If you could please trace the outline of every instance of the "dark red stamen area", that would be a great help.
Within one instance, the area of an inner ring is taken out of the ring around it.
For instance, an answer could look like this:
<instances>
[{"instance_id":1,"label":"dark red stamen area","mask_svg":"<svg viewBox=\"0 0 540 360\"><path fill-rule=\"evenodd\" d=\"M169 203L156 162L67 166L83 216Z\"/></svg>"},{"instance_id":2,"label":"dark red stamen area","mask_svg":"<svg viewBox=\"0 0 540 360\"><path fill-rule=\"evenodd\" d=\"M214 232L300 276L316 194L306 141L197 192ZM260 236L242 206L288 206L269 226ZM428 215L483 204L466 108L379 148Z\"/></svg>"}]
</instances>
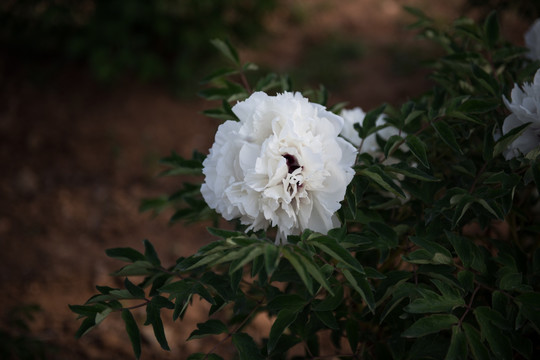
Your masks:
<instances>
[{"instance_id":1,"label":"dark red stamen area","mask_svg":"<svg viewBox=\"0 0 540 360\"><path fill-rule=\"evenodd\" d=\"M294 156L289 154L286 154L282 156L286 159L286 161L288 168L288 173L292 173L297 169L301 167L297 160Z\"/></svg>"}]
</instances>

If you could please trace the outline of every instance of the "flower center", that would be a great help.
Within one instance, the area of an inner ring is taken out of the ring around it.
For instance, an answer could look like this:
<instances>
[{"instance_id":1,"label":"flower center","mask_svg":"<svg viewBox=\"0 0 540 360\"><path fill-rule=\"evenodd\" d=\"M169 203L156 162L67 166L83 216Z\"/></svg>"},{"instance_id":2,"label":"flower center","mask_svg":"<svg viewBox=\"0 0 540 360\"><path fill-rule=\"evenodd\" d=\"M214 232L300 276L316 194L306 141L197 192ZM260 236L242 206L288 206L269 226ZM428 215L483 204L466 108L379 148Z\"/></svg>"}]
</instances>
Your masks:
<instances>
[{"instance_id":1,"label":"flower center","mask_svg":"<svg viewBox=\"0 0 540 360\"><path fill-rule=\"evenodd\" d=\"M286 159L286 163L288 167L288 173L291 174L296 170L301 167L294 155L288 154L286 154L282 156Z\"/></svg>"}]
</instances>

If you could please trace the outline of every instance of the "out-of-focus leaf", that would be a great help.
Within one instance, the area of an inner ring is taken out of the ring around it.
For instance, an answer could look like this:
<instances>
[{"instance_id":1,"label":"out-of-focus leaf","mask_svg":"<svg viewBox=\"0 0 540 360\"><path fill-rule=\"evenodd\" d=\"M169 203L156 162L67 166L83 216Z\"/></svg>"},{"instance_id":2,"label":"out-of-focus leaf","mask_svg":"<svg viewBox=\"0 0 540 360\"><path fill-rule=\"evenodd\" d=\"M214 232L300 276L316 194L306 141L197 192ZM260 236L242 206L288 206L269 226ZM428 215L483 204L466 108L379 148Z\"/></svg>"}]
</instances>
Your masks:
<instances>
[{"instance_id":1,"label":"out-of-focus leaf","mask_svg":"<svg viewBox=\"0 0 540 360\"><path fill-rule=\"evenodd\" d=\"M482 342L482 340L478 330L471 325L467 323L463 323L462 327L464 330L468 343L473 355L474 359L479 360L490 360L489 352L488 351Z\"/></svg>"},{"instance_id":2,"label":"out-of-focus leaf","mask_svg":"<svg viewBox=\"0 0 540 360\"><path fill-rule=\"evenodd\" d=\"M141 260L142 261L146 260L145 256L136 250L131 248L113 248L111 249L107 249L106 252L107 256L124 261L129 262L133 262Z\"/></svg>"},{"instance_id":3,"label":"out-of-focus leaf","mask_svg":"<svg viewBox=\"0 0 540 360\"><path fill-rule=\"evenodd\" d=\"M462 330L457 326L452 327L452 336L450 346L446 355L445 360L466 360L468 352L467 346L467 342L466 337Z\"/></svg>"},{"instance_id":4,"label":"out-of-focus leaf","mask_svg":"<svg viewBox=\"0 0 540 360\"><path fill-rule=\"evenodd\" d=\"M288 309L282 309L278 314L276 319L273 324L270 331L269 338L267 346L268 352L272 351L280 337L284 332L296 319L298 315L298 312L292 311Z\"/></svg>"},{"instance_id":5,"label":"out-of-focus leaf","mask_svg":"<svg viewBox=\"0 0 540 360\"><path fill-rule=\"evenodd\" d=\"M215 39L211 40L211 42L223 55L233 63L239 66L240 62L238 54L236 50L227 39L223 40L219 39Z\"/></svg>"},{"instance_id":6,"label":"out-of-focus leaf","mask_svg":"<svg viewBox=\"0 0 540 360\"><path fill-rule=\"evenodd\" d=\"M430 167L427 155L427 148L424 142L414 135L408 135L406 139L406 143L410 150L415 156L426 168Z\"/></svg>"},{"instance_id":7,"label":"out-of-focus leaf","mask_svg":"<svg viewBox=\"0 0 540 360\"><path fill-rule=\"evenodd\" d=\"M232 337L232 341L234 345L238 352L239 360L262 360L265 358L261 354L255 342L251 336L245 333L235 333Z\"/></svg>"},{"instance_id":8,"label":"out-of-focus leaf","mask_svg":"<svg viewBox=\"0 0 540 360\"><path fill-rule=\"evenodd\" d=\"M450 329L451 327L459 322L459 319L453 315L449 314L435 314L430 316L424 317L418 320L401 334L404 337L409 337L413 338L420 337L430 334L439 332L443 330Z\"/></svg>"},{"instance_id":9,"label":"out-of-focus leaf","mask_svg":"<svg viewBox=\"0 0 540 360\"><path fill-rule=\"evenodd\" d=\"M137 324L131 312L127 309L123 309L121 316L125 324L125 328L128 335L129 336L136 359L139 359L141 354L141 341L140 332Z\"/></svg>"},{"instance_id":10,"label":"out-of-focus leaf","mask_svg":"<svg viewBox=\"0 0 540 360\"><path fill-rule=\"evenodd\" d=\"M205 337L211 335L215 335L228 332L226 325L222 321L215 319L210 319L205 322L197 324L197 329L192 332L188 338L188 340L197 339Z\"/></svg>"},{"instance_id":11,"label":"out-of-focus leaf","mask_svg":"<svg viewBox=\"0 0 540 360\"><path fill-rule=\"evenodd\" d=\"M431 123L442 140L455 151L460 154L463 153L456 139L456 136L453 130L447 123L442 120L438 120L440 121L435 121Z\"/></svg>"}]
</instances>

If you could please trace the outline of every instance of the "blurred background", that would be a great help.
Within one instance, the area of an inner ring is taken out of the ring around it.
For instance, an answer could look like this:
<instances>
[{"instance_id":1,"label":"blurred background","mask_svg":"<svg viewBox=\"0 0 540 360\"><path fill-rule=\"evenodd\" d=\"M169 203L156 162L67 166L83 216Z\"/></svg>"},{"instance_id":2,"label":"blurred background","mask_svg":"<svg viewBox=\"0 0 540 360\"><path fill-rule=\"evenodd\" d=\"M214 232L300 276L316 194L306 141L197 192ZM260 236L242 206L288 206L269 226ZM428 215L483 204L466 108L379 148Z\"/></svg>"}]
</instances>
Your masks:
<instances>
[{"instance_id":1,"label":"blurred background","mask_svg":"<svg viewBox=\"0 0 540 360\"><path fill-rule=\"evenodd\" d=\"M368 110L385 102L396 106L430 88L431 84L422 63L440 52L434 45L415 38L415 32L405 29L414 19L402 9L404 5L417 7L444 25L464 14L479 19L497 8L505 38L523 46L523 34L540 14L538 2L527 0L339 0L69 0L3 0L0 7L0 359L132 359L130 344L119 316L112 316L80 340L73 338L79 324L67 304L81 304L95 293L95 285L121 286L108 274L124 264L105 257L104 249L127 246L142 249L142 240L148 238L155 246L165 265L172 265L177 257L188 255L213 238L205 231L206 224L168 226L168 212L154 218L138 211L140 200L172 192L182 183L182 178L155 178L160 170L158 159L173 150L188 158L194 149L206 154L220 121L204 117L200 112L211 107L195 95L201 88L199 80L223 62L208 40L226 37L239 48L242 60L257 63L262 69L290 74L296 90L325 85L330 92L330 104L342 101ZM215 341L185 341L207 310L202 302L188 312L183 322L165 322L171 353L162 351L153 338L151 327L141 327L144 345L142 359L185 359L189 353L211 349ZM255 326L268 327L268 319L257 319ZM224 356L233 352L226 344L220 348Z\"/></svg>"}]
</instances>

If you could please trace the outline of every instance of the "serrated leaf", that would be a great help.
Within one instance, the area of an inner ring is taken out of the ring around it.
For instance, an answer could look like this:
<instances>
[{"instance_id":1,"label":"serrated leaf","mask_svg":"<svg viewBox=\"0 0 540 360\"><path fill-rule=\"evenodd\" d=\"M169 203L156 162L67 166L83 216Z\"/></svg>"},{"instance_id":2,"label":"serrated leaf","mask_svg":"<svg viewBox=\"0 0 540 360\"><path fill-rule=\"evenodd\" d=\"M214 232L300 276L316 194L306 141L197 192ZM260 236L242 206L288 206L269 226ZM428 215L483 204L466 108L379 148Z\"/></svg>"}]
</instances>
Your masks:
<instances>
[{"instance_id":1,"label":"serrated leaf","mask_svg":"<svg viewBox=\"0 0 540 360\"><path fill-rule=\"evenodd\" d=\"M467 117L465 114L479 114L488 112L494 110L500 106L500 102L496 100L489 98L470 98L459 106L457 110ZM447 114L455 117L459 117L457 112L454 112ZM475 119L474 121L478 123Z\"/></svg>"},{"instance_id":2,"label":"serrated leaf","mask_svg":"<svg viewBox=\"0 0 540 360\"><path fill-rule=\"evenodd\" d=\"M123 309L121 316L125 324L125 328L131 342L135 357L139 360L141 353L141 338L139 329L137 324L131 312L127 309Z\"/></svg>"},{"instance_id":3,"label":"serrated leaf","mask_svg":"<svg viewBox=\"0 0 540 360\"><path fill-rule=\"evenodd\" d=\"M528 292L518 295L515 300L520 307L520 312L525 316L527 320L531 322L534 328L539 335L540 333L540 294L536 292Z\"/></svg>"},{"instance_id":4,"label":"serrated leaf","mask_svg":"<svg viewBox=\"0 0 540 360\"><path fill-rule=\"evenodd\" d=\"M364 272L362 265L353 257L349 251L342 246L335 240L327 236L318 236L310 239L307 243L318 248L336 260L358 273L363 274Z\"/></svg>"},{"instance_id":5,"label":"serrated leaf","mask_svg":"<svg viewBox=\"0 0 540 360\"><path fill-rule=\"evenodd\" d=\"M260 245L256 246L251 246L248 251L247 255L238 258L238 262L234 264L234 268L232 263L231 266L229 270L230 273L232 273L243 267L245 265L257 257L263 254L264 250L264 249L261 243Z\"/></svg>"},{"instance_id":6,"label":"serrated leaf","mask_svg":"<svg viewBox=\"0 0 540 360\"><path fill-rule=\"evenodd\" d=\"M486 35L486 40L489 47L493 48L497 42L499 38L499 25L496 11L492 11L487 17L484 23L484 31Z\"/></svg>"},{"instance_id":7,"label":"serrated leaf","mask_svg":"<svg viewBox=\"0 0 540 360\"><path fill-rule=\"evenodd\" d=\"M279 338L283 333L296 319L298 315L298 312L292 311L288 309L282 309L278 314L272 326L270 331L269 338L267 346L269 354L273 350Z\"/></svg>"},{"instance_id":8,"label":"serrated leaf","mask_svg":"<svg viewBox=\"0 0 540 360\"><path fill-rule=\"evenodd\" d=\"M393 228L381 222L374 221L368 224L368 228L380 237L376 240L382 245L384 245L384 248L390 249L398 246L398 238L397 234L393 229Z\"/></svg>"},{"instance_id":9,"label":"serrated leaf","mask_svg":"<svg viewBox=\"0 0 540 360\"><path fill-rule=\"evenodd\" d=\"M435 314L430 316L422 318L418 320L401 334L404 337L409 337L413 338L420 337L434 333L437 333L443 330L450 329L451 327L459 322L459 320L456 316L449 314Z\"/></svg>"},{"instance_id":10,"label":"serrated leaf","mask_svg":"<svg viewBox=\"0 0 540 360\"><path fill-rule=\"evenodd\" d=\"M300 261L297 255L285 247L281 249L284 256L291 264L296 271L300 278L301 278L310 294L313 294L313 283L311 277L307 273L305 268Z\"/></svg>"},{"instance_id":11,"label":"serrated leaf","mask_svg":"<svg viewBox=\"0 0 540 360\"><path fill-rule=\"evenodd\" d=\"M147 317L145 325L151 325L153 329L154 335L156 339L162 348L163 349L169 351L170 349L168 345L164 331L163 323L161 318L160 311L160 307L159 307L151 302L146 306Z\"/></svg>"},{"instance_id":12,"label":"serrated leaf","mask_svg":"<svg viewBox=\"0 0 540 360\"><path fill-rule=\"evenodd\" d=\"M442 140L455 151L460 154L464 154L463 153L456 139L456 136L453 130L447 123L442 120L438 120L431 123Z\"/></svg>"},{"instance_id":13,"label":"serrated leaf","mask_svg":"<svg viewBox=\"0 0 540 360\"><path fill-rule=\"evenodd\" d=\"M96 324L94 318L86 317L83 321L78 329L75 334L75 336L78 340L80 338L92 329Z\"/></svg>"},{"instance_id":14,"label":"serrated leaf","mask_svg":"<svg viewBox=\"0 0 540 360\"><path fill-rule=\"evenodd\" d=\"M187 340L197 339L205 337L211 335L215 335L228 332L226 325L222 321L215 319L211 319L205 322L197 324L197 329L193 331L190 335Z\"/></svg>"},{"instance_id":15,"label":"serrated leaf","mask_svg":"<svg viewBox=\"0 0 540 360\"><path fill-rule=\"evenodd\" d=\"M331 311L318 311L314 313L317 318L325 325L329 328L335 330L339 329L339 324L336 319L334 315Z\"/></svg>"},{"instance_id":16,"label":"serrated leaf","mask_svg":"<svg viewBox=\"0 0 540 360\"><path fill-rule=\"evenodd\" d=\"M491 359L488 352L486 348L482 342L480 335L477 329L476 329L471 325L467 323L463 323L462 327L465 333L467 341L472 352L474 359L479 360L489 360Z\"/></svg>"},{"instance_id":17,"label":"serrated leaf","mask_svg":"<svg viewBox=\"0 0 540 360\"><path fill-rule=\"evenodd\" d=\"M367 177L372 180L384 189L395 194L396 195L405 198L405 195L403 191L399 186L395 184L394 180L389 176L378 166L372 166L365 169L358 170L358 174L363 175Z\"/></svg>"},{"instance_id":18,"label":"serrated leaf","mask_svg":"<svg viewBox=\"0 0 540 360\"><path fill-rule=\"evenodd\" d=\"M368 111L365 116L362 122L362 126L364 133L366 137L373 132L374 129L376 125L376 122L379 117L384 111L386 107L386 104L384 104L379 107L375 109Z\"/></svg>"},{"instance_id":19,"label":"serrated leaf","mask_svg":"<svg viewBox=\"0 0 540 360\"><path fill-rule=\"evenodd\" d=\"M495 312L489 308L484 306L481 306L476 308L473 312L480 327L482 337L486 339L490 348L495 355L497 359L510 359L512 356L511 345L508 339L494 323L492 315Z\"/></svg>"},{"instance_id":20,"label":"serrated leaf","mask_svg":"<svg viewBox=\"0 0 540 360\"><path fill-rule=\"evenodd\" d=\"M280 257L279 247L276 246L271 244L267 244L264 249L264 253L265 269L268 275L271 276L277 267L279 263Z\"/></svg>"},{"instance_id":21,"label":"serrated leaf","mask_svg":"<svg viewBox=\"0 0 540 360\"><path fill-rule=\"evenodd\" d=\"M137 286L130 281L129 280L128 278L125 278L124 283L124 285L131 295L132 295L137 298L143 298L145 297L145 293L143 289L138 286Z\"/></svg>"},{"instance_id":22,"label":"serrated leaf","mask_svg":"<svg viewBox=\"0 0 540 360\"><path fill-rule=\"evenodd\" d=\"M232 341L234 345L238 352L239 360L262 360L266 359L262 356L258 347L252 337L245 333L235 333L232 337Z\"/></svg>"},{"instance_id":23,"label":"serrated leaf","mask_svg":"<svg viewBox=\"0 0 540 360\"><path fill-rule=\"evenodd\" d=\"M313 311L332 311L336 309L343 301L344 299L343 295L344 297L343 287L339 286L334 292L335 295L331 296L328 296L323 300L312 307Z\"/></svg>"},{"instance_id":24,"label":"serrated leaf","mask_svg":"<svg viewBox=\"0 0 540 360\"><path fill-rule=\"evenodd\" d=\"M445 358L445 360L466 360L468 353L466 336L463 332L457 325L452 328L452 336L449 348Z\"/></svg>"},{"instance_id":25,"label":"serrated leaf","mask_svg":"<svg viewBox=\"0 0 540 360\"><path fill-rule=\"evenodd\" d=\"M106 250L106 255L113 258L128 262L143 261L146 259L145 256L136 250L128 247L124 248L114 248Z\"/></svg>"},{"instance_id":26,"label":"serrated leaf","mask_svg":"<svg viewBox=\"0 0 540 360\"><path fill-rule=\"evenodd\" d=\"M408 135L406 139L406 143L410 150L413 154L426 168L430 167L427 155L426 146L424 142L420 140L417 136L413 135Z\"/></svg>"},{"instance_id":27,"label":"serrated leaf","mask_svg":"<svg viewBox=\"0 0 540 360\"><path fill-rule=\"evenodd\" d=\"M342 269L342 271L349 284L359 293L362 298L366 303L371 311L374 312L375 308L375 302L373 294L370 286L366 279L361 275L355 277L350 271L346 269Z\"/></svg>"},{"instance_id":28,"label":"serrated leaf","mask_svg":"<svg viewBox=\"0 0 540 360\"><path fill-rule=\"evenodd\" d=\"M522 134L531 123L529 122L514 128L497 140L494 147L493 154L493 158L500 154L507 149L512 142L522 135Z\"/></svg>"},{"instance_id":29,"label":"serrated leaf","mask_svg":"<svg viewBox=\"0 0 540 360\"><path fill-rule=\"evenodd\" d=\"M119 270L111 274L114 276L143 276L150 275L155 273L154 266L147 261L141 261L137 260L131 264L126 265Z\"/></svg>"},{"instance_id":30,"label":"serrated leaf","mask_svg":"<svg viewBox=\"0 0 540 360\"><path fill-rule=\"evenodd\" d=\"M286 308L294 312L299 312L307 305L308 301L296 294L282 294L278 295L269 301L267 305L269 311L273 312L277 312L285 308Z\"/></svg>"},{"instance_id":31,"label":"serrated leaf","mask_svg":"<svg viewBox=\"0 0 540 360\"><path fill-rule=\"evenodd\" d=\"M144 243L145 251L144 255L145 255L146 260L153 264L153 265L160 266L161 264L160 260L156 251L152 244L147 240L146 239L142 242Z\"/></svg>"},{"instance_id":32,"label":"serrated leaf","mask_svg":"<svg viewBox=\"0 0 540 360\"><path fill-rule=\"evenodd\" d=\"M441 180L429 174L414 167L409 166L404 163L400 163L388 166L385 169L390 171L399 173L404 175L407 177L416 179L429 182L437 182Z\"/></svg>"},{"instance_id":33,"label":"serrated leaf","mask_svg":"<svg viewBox=\"0 0 540 360\"><path fill-rule=\"evenodd\" d=\"M214 39L210 41L224 56L236 65L239 66L240 62L238 54L236 50L230 43L227 39L223 40L219 39Z\"/></svg>"},{"instance_id":34,"label":"serrated leaf","mask_svg":"<svg viewBox=\"0 0 540 360\"><path fill-rule=\"evenodd\" d=\"M328 281L325 276L320 269L313 260L301 251L301 249L297 249L296 252L300 261L309 274L331 294L333 295L333 292Z\"/></svg>"},{"instance_id":35,"label":"serrated leaf","mask_svg":"<svg viewBox=\"0 0 540 360\"><path fill-rule=\"evenodd\" d=\"M349 317L348 317L346 321L345 328L347 335L347 339L351 348L354 352L357 349L359 341L360 336L359 335L359 322L354 319L355 318Z\"/></svg>"}]
</instances>

